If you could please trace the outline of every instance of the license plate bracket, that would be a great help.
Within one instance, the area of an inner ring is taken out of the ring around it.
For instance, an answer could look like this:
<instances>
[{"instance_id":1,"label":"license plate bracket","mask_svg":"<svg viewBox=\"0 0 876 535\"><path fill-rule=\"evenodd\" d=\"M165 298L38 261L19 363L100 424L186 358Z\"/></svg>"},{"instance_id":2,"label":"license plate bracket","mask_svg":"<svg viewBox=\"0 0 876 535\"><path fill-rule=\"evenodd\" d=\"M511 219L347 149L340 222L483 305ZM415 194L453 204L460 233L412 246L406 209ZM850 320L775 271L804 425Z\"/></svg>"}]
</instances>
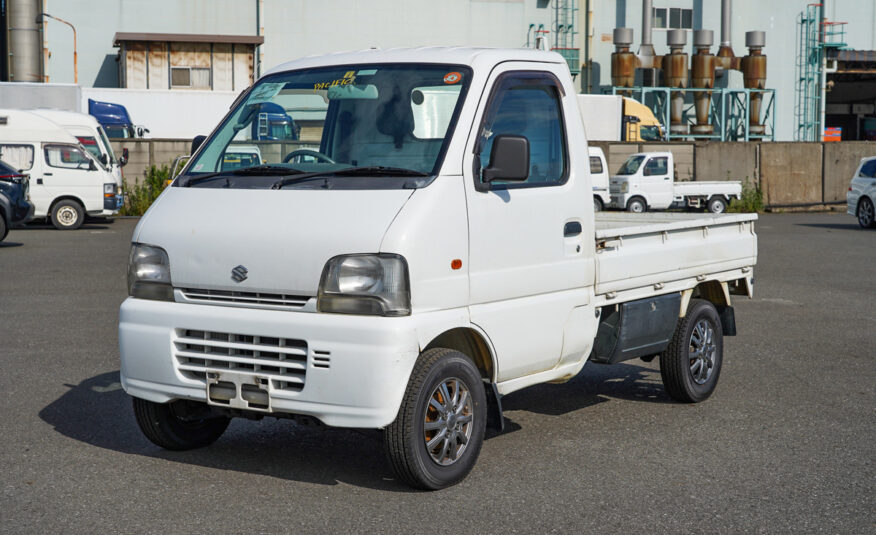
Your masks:
<instances>
[{"instance_id":1,"label":"license plate bracket","mask_svg":"<svg viewBox=\"0 0 876 535\"><path fill-rule=\"evenodd\" d=\"M207 371L206 384L207 403L211 405L246 410L251 410L263 412L272 412L271 403L271 396L272 384L270 378L256 375L227 371Z\"/></svg>"}]
</instances>

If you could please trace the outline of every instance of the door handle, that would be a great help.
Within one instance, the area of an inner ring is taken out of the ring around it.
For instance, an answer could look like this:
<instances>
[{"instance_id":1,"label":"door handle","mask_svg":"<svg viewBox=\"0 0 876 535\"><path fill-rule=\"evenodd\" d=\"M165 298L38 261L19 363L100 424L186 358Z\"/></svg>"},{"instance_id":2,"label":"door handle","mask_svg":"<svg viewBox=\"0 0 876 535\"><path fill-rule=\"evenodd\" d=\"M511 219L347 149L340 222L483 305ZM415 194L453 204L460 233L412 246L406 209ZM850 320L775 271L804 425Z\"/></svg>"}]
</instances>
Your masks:
<instances>
[{"instance_id":1,"label":"door handle","mask_svg":"<svg viewBox=\"0 0 876 535\"><path fill-rule=\"evenodd\" d=\"M44 172L44 176L52 176L53 174L54 173L48 172Z\"/></svg>"},{"instance_id":2,"label":"door handle","mask_svg":"<svg viewBox=\"0 0 876 535\"><path fill-rule=\"evenodd\" d=\"M567 222L564 226L564 237L573 237L579 235L582 231L582 227L580 222Z\"/></svg>"}]
</instances>

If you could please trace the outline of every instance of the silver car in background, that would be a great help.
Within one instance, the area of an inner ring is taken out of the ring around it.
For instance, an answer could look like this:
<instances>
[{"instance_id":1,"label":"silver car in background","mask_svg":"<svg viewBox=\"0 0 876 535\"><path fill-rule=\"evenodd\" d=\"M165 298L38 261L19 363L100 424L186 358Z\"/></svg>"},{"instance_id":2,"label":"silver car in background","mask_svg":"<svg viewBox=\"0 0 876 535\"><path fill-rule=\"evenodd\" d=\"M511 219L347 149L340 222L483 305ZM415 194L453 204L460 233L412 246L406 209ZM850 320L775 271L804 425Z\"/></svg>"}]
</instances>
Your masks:
<instances>
[{"instance_id":1,"label":"silver car in background","mask_svg":"<svg viewBox=\"0 0 876 535\"><path fill-rule=\"evenodd\" d=\"M876 200L876 157L862 158L858 168L853 176L847 195L847 213L857 217L859 224L862 228L876 228L876 209L873 204Z\"/></svg>"}]
</instances>

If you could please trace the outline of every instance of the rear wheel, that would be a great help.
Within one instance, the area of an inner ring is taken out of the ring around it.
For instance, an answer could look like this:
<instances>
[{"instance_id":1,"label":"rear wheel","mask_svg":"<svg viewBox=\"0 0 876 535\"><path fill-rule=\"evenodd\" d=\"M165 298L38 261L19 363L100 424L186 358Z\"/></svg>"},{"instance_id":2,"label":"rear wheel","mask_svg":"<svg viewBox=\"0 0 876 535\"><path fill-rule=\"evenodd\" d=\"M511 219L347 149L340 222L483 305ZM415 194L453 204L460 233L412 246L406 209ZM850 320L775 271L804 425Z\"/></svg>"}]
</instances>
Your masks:
<instances>
[{"instance_id":1,"label":"rear wheel","mask_svg":"<svg viewBox=\"0 0 876 535\"><path fill-rule=\"evenodd\" d=\"M874 204L868 197L861 197L858 202L857 215L859 225L863 228L872 228L876 227L876 213L874 213Z\"/></svg>"},{"instance_id":2,"label":"rear wheel","mask_svg":"<svg viewBox=\"0 0 876 535\"><path fill-rule=\"evenodd\" d=\"M635 197L628 202L627 207L627 211L634 213L642 213L646 211L646 204L644 200L640 197Z\"/></svg>"},{"instance_id":3,"label":"rear wheel","mask_svg":"<svg viewBox=\"0 0 876 535\"><path fill-rule=\"evenodd\" d=\"M727 208L727 202L724 198L715 196L708 200L708 211L712 213L717 214L724 213Z\"/></svg>"},{"instance_id":4,"label":"rear wheel","mask_svg":"<svg viewBox=\"0 0 876 535\"><path fill-rule=\"evenodd\" d=\"M662 380L668 394L675 400L686 403L694 403L706 400L714 391L719 377L723 358L723 337L720 320L715 307L711 302L699 299L692 299L685 317L680 319L669 345L660 356L660 367Z\"/></svg>"},{"instance_id":5,"label":"rear wheel","mask_svg":"<svg viewBox=\"0 0 876 535\"><path fill-rule=\"evenodd\" d=\"M384 440L386 453L398 477L412 487L427 490L437 490L458 483L471 471L478 457L483 441L487 415L486 396L480 374L468 356L457 351L436 347L421 354L411 376L396 420L385 429Z\"/></svg>"},{"instance_id":6,"label":"rear wheel","mask_svg":"<svg viewBox=\"0 0 876 535\"><path fill-rule=\"evenodd\" d=\"M0 211L0 241L4 240L8 232L8 227L6 223L5 217L2 211Z\"/></svg>"},{"instance_id":7,"label":"rear wheel","mask_svg":"<svg viewBox=\"0 0 876 535\"><path fill-rule=\"evenodd\" d=\"M150 441L163 448L171 450L186 450L206 446L216 441L224 432L231 420L226 417L198 417L198 411L203 409L200 404L186 401L178 401L161 404L133 397L133 406L136 420L141 430Z\"/></svg>"},{"instance_id":8,"label":"rear wheel","mask_svg":"<svg viewBox=\"0 0 876 535\"><path fill-rule=\"evenodd\" d=\"M84 211L81 205L76 201L67 199L58 202L52 207L51 220L54 226L60 230L74 230L79 228L83 222L84 218Z\"/></svg>"}]
</instances>

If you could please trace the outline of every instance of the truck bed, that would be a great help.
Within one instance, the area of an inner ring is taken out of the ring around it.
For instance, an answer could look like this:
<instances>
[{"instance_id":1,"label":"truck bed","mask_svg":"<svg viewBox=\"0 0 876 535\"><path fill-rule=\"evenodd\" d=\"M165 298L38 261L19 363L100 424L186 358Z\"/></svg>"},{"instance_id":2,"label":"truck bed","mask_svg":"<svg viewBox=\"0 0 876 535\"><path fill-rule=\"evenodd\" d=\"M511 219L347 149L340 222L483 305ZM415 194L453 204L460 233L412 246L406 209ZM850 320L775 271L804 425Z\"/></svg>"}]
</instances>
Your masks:
<instances>
[{"instance_id":1,"label":"truck bed","mask_svg":"<svg viewBox=\"0 0 876 535\"><path fill-rule=\"evenodd\" d=\"M640 214L609 212L599 212L595 218L596 260L596 300L606 303L692 288L697 281L708 280L728 281L744 278L756 262L757 240L754 230L757 214L729 214L715 215L667 213L648 213Z\"/></svg>"},{"instance_id":2,"label":"truck bed","mask_svg":"<svg viewBox=\"0 0 876 535\"><path fill-rule=\"evenodd\" d=\"M741 183L737 181L680 181L673 183L673 192L675 196L703 196L722 195L739 197L741 194Z\"/></svg>"}]
</instances>

